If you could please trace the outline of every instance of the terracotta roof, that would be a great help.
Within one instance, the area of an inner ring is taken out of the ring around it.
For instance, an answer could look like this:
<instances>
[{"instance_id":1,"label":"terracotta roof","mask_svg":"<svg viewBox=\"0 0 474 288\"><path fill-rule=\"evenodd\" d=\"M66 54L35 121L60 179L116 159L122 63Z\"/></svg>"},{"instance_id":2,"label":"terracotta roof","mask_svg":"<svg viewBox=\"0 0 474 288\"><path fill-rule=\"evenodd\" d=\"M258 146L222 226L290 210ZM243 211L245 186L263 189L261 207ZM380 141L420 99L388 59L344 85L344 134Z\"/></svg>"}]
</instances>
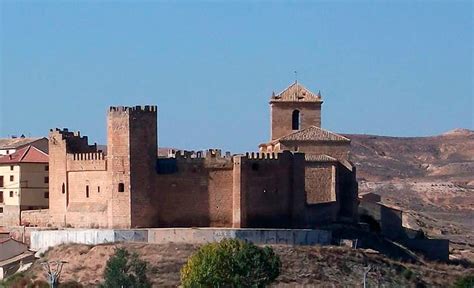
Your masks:
<instances>
[{"instance_id":1,"label":"terracotta roof","mask_svg":"<svg viewBox=\"0 0 474 288\"><path fill-rule=\"evenodd\" d=\"M47 154L39 149L33 146L29 145L18 150L14 153L7 155L0 156L0 164L26 163L49 163L49 158Z\"/></svg>"},{"instance_id":2,"label":"terracotta roof","mask_svg":"<svg viewBox=\"0 0 474 288\"><path fill-rule=\"evenodd\" d=\"M309 154L305 154L305 160L309 162L335 162L339 161L337 159L327 155L323 154L319 155Z\"/></svg>"},{"instance_id":3,"label":"terracotta roof","mask_svg":"<svg viewBox=\"0 0 474 288\"><path fill-rule=\"evenodd\" d=\"M322 102L320 93L315 94L309 90L299 83L295 82L278 94L276 95L272 95L271 102L309 102Z\"/></svg>"},{"instance_id":4,"label":"terracotta roof","mask_svg":"<svg viewBox=\"0 0 474 288\"><path fill-rule=\"evenodd\" d=\"M6 138L0 139L0 149L17 149L30 144L44 138L30 138L20 137L18 138Z\"/></svg>"},{"instance_id":5,"label":"terracotta roof","mask_svg":"<svg viewBox=\"0 0 474 288\"><path fill-rule=\"evenodd\" d=\"M338 134L323 129L316 126L312 126L292 133L282 137L275 141L331 141L346 142L350 142L350 139Z\"/></svg>"}]
</instances>

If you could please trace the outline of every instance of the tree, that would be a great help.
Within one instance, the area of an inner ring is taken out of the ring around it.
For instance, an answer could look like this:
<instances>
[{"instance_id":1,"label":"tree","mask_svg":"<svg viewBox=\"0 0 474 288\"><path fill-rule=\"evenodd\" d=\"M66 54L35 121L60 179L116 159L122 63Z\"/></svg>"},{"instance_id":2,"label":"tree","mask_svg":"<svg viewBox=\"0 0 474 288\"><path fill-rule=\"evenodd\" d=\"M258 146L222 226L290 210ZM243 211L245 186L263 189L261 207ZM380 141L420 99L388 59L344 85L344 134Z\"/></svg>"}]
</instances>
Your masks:
<instances>
[{"instance_id":1,"label":"tree","mask_svg":"<svg viewBox=\"0 0 474 288\"><path fill-rule=\"evenodd\" d=\"M146 275L147 269L147 262L140 259L137 253L130 254L125 248L117 248L113 256L111 256L107 262L104 274L105 282L100 286L104 288L115 288L119 287L128 288L148 288L152 286Z\"/></svg>"},{"instance_id":2,"label":"tree","mask_svg":"<svg viewBox=\"0 0 474 288\"><path fill-rule=\"evenodd\" d=\"M281 262L279 258L270 247L261 248L250 243L234 239L225 239L220 242L207 244L200 248L196 253L191 256L181 270L181 282L184 287L265 287L276 279L280 272Z\"/></svg>"}]
</instances>

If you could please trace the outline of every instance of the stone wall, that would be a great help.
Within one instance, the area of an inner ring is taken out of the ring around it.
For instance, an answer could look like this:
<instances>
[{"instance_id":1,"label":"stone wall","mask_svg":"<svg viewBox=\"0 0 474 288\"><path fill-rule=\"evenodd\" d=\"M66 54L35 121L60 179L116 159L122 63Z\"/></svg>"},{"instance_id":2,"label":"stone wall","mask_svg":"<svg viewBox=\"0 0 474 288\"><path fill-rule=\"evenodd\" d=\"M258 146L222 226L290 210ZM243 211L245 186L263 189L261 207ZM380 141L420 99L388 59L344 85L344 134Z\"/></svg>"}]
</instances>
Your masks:
<instances>
[{"instance_id":1,"label":"stone wall","mask_svg":"<svg viewBox=\"0 0 474 288\"><path fill-rule=\"evenodd\" d=\"M336 168L334 163L322 163L306 162L305 173L305 181L306 203L309 204L325 203L328 202L336 201Z\"/></svg>"},{"instance_id":2,"label":"stone wall","mask_svg":"<svg viewBox=\"0 0 474 288\"><path fill-rule=\"evenodd\" d=\"M155 180L156 172L155 168L157 156L157 106L136 106L130 112L130 122L129 126L130 140L129 148L130 166L130 182L131 188L130 207L131 227L152 227L157 216L157 207L151 204L156 182Z\"/></svg>"},{"instance_id":3,"label":"stone wall","mask_svg":"<svg viewBox=\"0 0 474 288\"><path fill-rule=\"evenodd\" d=\"M291 153L287 152L279 155L277 159L259 159L260 155L241 157L239 165L233 166L237 169L240 169L240 202L240 206L242 217L245 221L241 222L241 227L287 227L291 226L292 196L293 188L292 183L293 161Z\"/></svg>"},{"instance_id":4,"label":"stone wall","mask_svg":"<svg viewBox=\"0 0 474 288\"><path fill-rule=\"evenodd\" d=\"M3 225L1 226L13 226L20 225L20 215L21 209L20 211L20 206L16 205L4 205L3 208Z\"/></svg>"},{"instance_id":5,"label":"stone wall","mask_svg":"<svg viewBox=\"0 0 474 288\"><path fill-rule=\"evenodd\" d=\"M287 102L283 103L271 103L271 141L287 135L296 131L292 129L292 117L293 111L297 110L300 111L300 130L313 126L321 127L321 102Z\"/></svg>"},{"instance_id":6,"label":"stone wall","mask_svg":"<svg viewBox=\"0 0 474 288\"><path fill-rule=\"evenodd\" d=\"M179 158L177 159L167 159L168 165L175 165L174 172L170 173L157 174L155 177L156 181L155 190L153 194L153 201L158 209L158 216L154 227L205 227L214 226L219 227L226 226L230 226L232 222L232 167L232 160L223 158L217 159L198 158L192 159Z\"/></svg>"},{"instance_id":7,"label":"stone wall","mask_svg":"<svg viewBox=\"0 0 474 288\"><path fill-rule=\"evenodd\" d=\"M155 106L110 107L107 117L108 141L107 156L97 150L95 145L88 145L87 138L65 130L55 130L50 133L50 213L52 225L60 227L140 228L146 227L314 227L324 221L337 221L340 211L346 217L356 217L357 193L354 170L348 165L337 164L335 160L322 164L306 164L303 154L286 151L282 153L249 154L232 157L213 150L206 154L179 153L175 158L157 159L157 111ZM331 155L340 157L347 147L327 144L319 147ZM306 121L317 121L304 114L319 107L301 107L302 126L309 125ZM336 202L331 205L318 205Z\"/></svg>"},{"instance_id":8,"label":"stone wall","mask_svg":"<svg viewBox=\"0 0 474 288\"><path fill-rule=\"evenodd\" d=\"M361 220L364 220L363 216L367 215L371 217L379 223L380 227L380 232L385 236L391 239L400 239L404 238L405 233L402 224L402 211L392 208L386 206L380 203L374 203L366 201L361 201L359 205L359 213L362 217Z\"/></svg>"},{"instance_id":9,"label":"stone wall","mask_svg":"<svg viewBox=\"0 0 474 288\"><path fill-rule=\"evenodd\" d=\"M42 209L38 210L29 210L21 211L21 225L28 226L32 225L33 226L45 227L49 225L52 223L49 211L49 209Z\"/></svg>"}]
</instances>

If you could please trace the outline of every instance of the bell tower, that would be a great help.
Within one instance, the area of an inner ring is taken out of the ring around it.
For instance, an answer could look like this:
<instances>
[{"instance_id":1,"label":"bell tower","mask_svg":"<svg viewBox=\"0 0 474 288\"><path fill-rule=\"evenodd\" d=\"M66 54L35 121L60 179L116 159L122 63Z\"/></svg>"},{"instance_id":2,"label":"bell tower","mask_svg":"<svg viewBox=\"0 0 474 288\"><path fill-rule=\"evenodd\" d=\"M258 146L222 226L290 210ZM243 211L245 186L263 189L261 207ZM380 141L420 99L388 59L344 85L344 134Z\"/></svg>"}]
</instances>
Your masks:
<instances>
[{"instance_id":1,"label":"bell tower","mask_svg":"<svg viewBox=\"0 0 474 288\"><path fill-rule=\"evenodd\" d=\"M271 140L277 139L297 131L313 126L321 127L321 107L323 102L320 93L315 94L296 81L295 82L277 95L273 94L270 101L271 113Z\"/></svg>"}]
</instances>

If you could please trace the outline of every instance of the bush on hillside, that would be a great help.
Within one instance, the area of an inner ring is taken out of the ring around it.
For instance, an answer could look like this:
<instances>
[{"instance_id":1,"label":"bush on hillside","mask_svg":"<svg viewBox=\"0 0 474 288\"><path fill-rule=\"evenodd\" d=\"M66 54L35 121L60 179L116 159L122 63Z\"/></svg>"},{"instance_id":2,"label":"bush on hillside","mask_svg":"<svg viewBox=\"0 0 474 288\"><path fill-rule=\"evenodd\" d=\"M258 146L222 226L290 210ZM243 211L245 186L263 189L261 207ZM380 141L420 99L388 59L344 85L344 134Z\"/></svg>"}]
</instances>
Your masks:
<instances>
[{"instance_id":1,"label":"bush on hillside","mask_svg":"<svg viewBox=\"0 0 474 288\"><path fill-rule=\"evenodd\" d=\"M254 245L254 244L234 239L225 239L217 243L210 243L203 246L194 254L191 256L181 270L181 282L184 287L263 287L274 281L279 275L281 266L281 262L279 258L270 247L261 248Z\"/></svg>"},{"instance_id":2,"label":"bush on hillside","mask_svg":"<svg viewBox=\"0 0 474 288\"><path fill-rule=\"evenodd\" d=\"M147 262L140 259L136 253L131 254L125 249L119 247L106 263L106 267L104 273L105 282L100 287L107 288L125 287L144 288L148 288L152 286L146 275L147 269Z\"/></svg>"},{"instance_id":3,"label":"bush on hillside","mask_svg":"<svg viewBox=\"0 0 474 288\"><path fill-rule=\"evenodd\" d=\"M453 287L456 288L474 288L474 274L470 275L469 275L462 277L455 282Z\"/></svg>"}]
</instances>

